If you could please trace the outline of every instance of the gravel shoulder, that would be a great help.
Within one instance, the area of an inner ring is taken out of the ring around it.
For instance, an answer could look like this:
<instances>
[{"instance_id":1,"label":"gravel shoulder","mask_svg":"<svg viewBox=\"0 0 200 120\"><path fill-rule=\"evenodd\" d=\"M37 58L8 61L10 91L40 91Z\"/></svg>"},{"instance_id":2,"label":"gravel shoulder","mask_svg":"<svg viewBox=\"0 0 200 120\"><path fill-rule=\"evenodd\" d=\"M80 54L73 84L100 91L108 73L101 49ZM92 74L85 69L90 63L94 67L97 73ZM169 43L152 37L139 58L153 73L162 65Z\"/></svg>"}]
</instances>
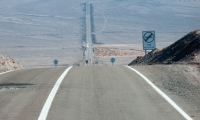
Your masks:
<instances>
[{"instance_id":1,"label":"gravel shoulder","mask_svg":"<svg viewBox=\"0 0 200 120\"><path fill-rule=\"evenodd\" d=\"M200 76L200 72L199 68L195 65L180 65L176 64L178 65L161 65L141 66L131 66L142 73L164 92L173 100L187 113L195 120L200 119L200 100L199 102L200 96L200 82L199 78Z\"/></svg>"}]
</instances>

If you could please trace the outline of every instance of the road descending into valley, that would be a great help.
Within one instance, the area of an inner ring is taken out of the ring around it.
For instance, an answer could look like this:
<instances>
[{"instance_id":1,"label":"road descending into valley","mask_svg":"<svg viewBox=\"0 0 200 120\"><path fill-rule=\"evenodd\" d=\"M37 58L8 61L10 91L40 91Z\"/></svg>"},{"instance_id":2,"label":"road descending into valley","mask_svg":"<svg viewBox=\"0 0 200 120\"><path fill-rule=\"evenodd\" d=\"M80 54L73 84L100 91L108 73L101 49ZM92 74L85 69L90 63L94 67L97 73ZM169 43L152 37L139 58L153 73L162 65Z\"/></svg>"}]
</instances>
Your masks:
<instances>
[{"instance_id":1,"label":"road descending into valley","mask_svg":"<svg viewBox=\"0 0 200 120\"><path fill-rule=\"evenodd\" d=\"M93 64L93 44L91 36L91 9L90 5L92 4L88 3L86 5L86 60L88 60L88 65L92 66Z\"/></svg>"},{"instance_id":2,"label":"road descending into valley","mask_svg":"<svg viewBox=\"0 0 200 120\"><path fill-rule=\"evenodd\" d=\"M0 120L77 120L186 120L187 118L178 111L149 85L143 78L134 71L124 66L90 66L86 67L77 67L67 68L61 67L53 68L49 68L27 69L14 71L0 75ZM192 120L190 117L188 120Z\"/></svg>"}]
</instances>

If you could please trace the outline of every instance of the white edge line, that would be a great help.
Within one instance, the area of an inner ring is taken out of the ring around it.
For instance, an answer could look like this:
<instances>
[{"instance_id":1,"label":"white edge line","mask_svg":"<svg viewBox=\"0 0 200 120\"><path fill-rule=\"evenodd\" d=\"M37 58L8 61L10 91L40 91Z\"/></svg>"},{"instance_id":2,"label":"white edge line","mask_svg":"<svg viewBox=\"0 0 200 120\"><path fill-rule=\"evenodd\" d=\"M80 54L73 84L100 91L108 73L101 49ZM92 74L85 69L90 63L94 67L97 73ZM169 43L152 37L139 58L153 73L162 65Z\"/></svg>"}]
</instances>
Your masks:
<instances>
[{"instance_id":1,"label":"white edge line","mask_svg":"<svg viewBox=\"0 0 200 120\"><path fill-rule=\"evenodd\" d=\"M50 93L44 105L40 114L38 118L38 120L46 120L46 118L48 114L50 108L54 98L60 86L60 85L65 77L69 71L73 66L72 66L68 68L67 68L58 79Z\"/></svg>"},{"instance_id":2,"label":"white edge line","mask_svg":"<svg viewBox=\"0 0 200 120\"><path fill-rule=\"evenodd\" d=\"M13 71L17 71L15 70L11 70L4 72L0 73L0 75L8 73ZM17 70L18 70L18 69L17 68Z\"/></svg>"},{"instance_id":3,"label":"white edge line","mask_svg":"<svg viewBox=\"0 0 200 120\"><path fill-rule=\"evenodd\" d=\"M127 67L135 72L142 77L145 81L151 85L151 87L152 87L166 100L181 114L186 120L193 120L190 116L185 113L176 103L163 92L157 87L146 77L139 72L133 68L129 67L131 66L125 66Z\"/></svg>"}]
</instances>

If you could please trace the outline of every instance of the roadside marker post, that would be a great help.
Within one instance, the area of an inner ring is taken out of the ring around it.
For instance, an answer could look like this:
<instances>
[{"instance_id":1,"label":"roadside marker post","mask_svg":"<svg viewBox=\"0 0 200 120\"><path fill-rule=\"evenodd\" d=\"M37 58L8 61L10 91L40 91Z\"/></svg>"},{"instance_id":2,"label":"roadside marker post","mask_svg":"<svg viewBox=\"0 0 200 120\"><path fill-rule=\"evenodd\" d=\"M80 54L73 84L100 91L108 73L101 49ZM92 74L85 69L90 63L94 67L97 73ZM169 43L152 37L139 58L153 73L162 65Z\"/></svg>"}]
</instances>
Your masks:
<instances>
[{"instance_id":1,"label":"roadside marker post","mask_svg":"<svg viewBox=\"0 0 200 120\"><path fill-rule=\"evenodd\" d=\"M58 60L54 60L54 64L56 68L58 64Z\"/></svg>"},{"instance_id":2,"label":"roadside marker post","mask_svg":"<svg viewBox=\"0 0 200 120\"><path fill-rule=\"evenodd\" d=\"M115 58L111 58L110 61L112 63L112 67L115 61Z\"/></svg>"},{"instance_id":3,"label":"roadside marker post","mask_svg":"<svg viewBox=\"0 0 200 120\"><path fill-rule=\"evenodd\" d=\"M155 33L155 31L144 31L142 32L143 44L143 50L145 50L145 55L146 61L148 59L147 52L147 50L152 50L153 52L156 48ZM154 55L153 56L154 58Z\"/></svg>"}]
</instances>

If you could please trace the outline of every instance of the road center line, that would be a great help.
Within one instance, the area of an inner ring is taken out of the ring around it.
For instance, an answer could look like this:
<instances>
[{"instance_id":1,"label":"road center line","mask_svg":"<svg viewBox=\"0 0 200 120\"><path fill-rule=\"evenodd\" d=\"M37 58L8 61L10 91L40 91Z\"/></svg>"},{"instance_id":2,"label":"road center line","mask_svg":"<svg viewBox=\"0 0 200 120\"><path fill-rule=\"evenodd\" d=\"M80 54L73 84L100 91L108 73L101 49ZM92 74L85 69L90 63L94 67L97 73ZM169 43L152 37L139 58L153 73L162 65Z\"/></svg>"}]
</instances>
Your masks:
<instances>
[{"instance_id":1,"label":"road center line","mask_svg":"<svg viewBox=\"0 0 200 120\"><path fill-rule=\"evenodd\" d=\"M67 74L72 67L72 66L68 68L63 72L63 73L58 79L49 95L44 105L39 117L38 116L38 120L46 120L46 118L48 114L50 108L54 98L60 86L60 85Z\"/></svg>"},{"instance_id":2,"label":"road center line","mask_svg":"<svg viewBox=\"0 0 200 120\"><path fill-rule=\"evenodd\" d=\"M129 67L131 66L125 66L127 67L135 72L139 75L148 83L149 83L149 85L153 88L166 100L181 114L186 120L193 120L190 116L185 113L176 103L163 92L157 87L146 77L138 71L133 68Z\"/></svg>"}]
</instances>

